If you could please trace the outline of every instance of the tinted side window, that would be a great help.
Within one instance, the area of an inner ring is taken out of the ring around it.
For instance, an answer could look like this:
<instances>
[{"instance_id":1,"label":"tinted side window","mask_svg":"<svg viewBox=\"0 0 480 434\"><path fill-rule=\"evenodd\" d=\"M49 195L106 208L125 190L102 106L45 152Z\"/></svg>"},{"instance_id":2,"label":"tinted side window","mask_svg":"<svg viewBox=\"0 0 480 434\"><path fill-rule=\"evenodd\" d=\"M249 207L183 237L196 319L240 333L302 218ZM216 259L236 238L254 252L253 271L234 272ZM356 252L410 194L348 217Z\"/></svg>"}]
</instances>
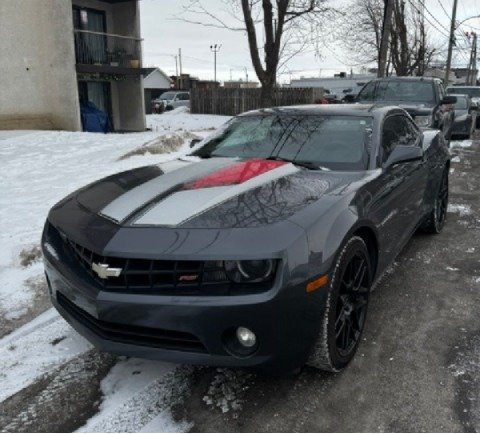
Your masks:
<instances>
[{"instance_id":1,"label":"tinted side window","mask_svg":"<svg viewBox=\"0 0 480 434\"><path fill-rule=\"evenodd\" d=\"M403 145L412 146L416 145L419 133L406 116L400 115L393 115L386 119L383 126L382 139L382 156L381 160L382 164L385 163L395 147L399 145Z\"/></svg>"},{"instance_id":2,"label":"tinted side window","mask_svg":"<svg viewBox=\"0 0 480 434\"><path fill-rule=\"evenodd\" d=\"M179 100L189 100L190 98L189 99L189 94L184 93L179 95Z\"/></svg>"},{"instance_id":3,"label":"tinted side window","mask_svg":"<svg viewBox=\"0 0 480 434\"><path fill-rule=\"evenodd\" d=\"M359 94L357 98L358 101L373 101L375 98L375 92L376 82L372 81L365 86Z\"/></svg>"}]
</instances>

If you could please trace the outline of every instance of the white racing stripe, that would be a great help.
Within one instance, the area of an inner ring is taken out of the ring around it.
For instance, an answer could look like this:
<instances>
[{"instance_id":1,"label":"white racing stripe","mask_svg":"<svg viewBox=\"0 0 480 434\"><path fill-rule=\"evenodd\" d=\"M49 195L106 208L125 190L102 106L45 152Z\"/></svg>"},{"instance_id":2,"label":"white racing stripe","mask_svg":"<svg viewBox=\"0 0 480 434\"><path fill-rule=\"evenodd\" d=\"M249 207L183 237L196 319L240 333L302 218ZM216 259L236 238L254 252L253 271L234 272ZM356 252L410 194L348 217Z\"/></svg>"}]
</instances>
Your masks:
<instances>
[{"instance_id":1,"label":"white racing stripe","mask_svg":"<svg viewBox=\"0 0 480 434\"><path fill-rule=\"evenodd\" d=\"M216 206L225 201L235 197L241 194L275 180L295 173L299 171L297 167L289 163L264 173L239 184L217 187L210 187L191 190L184 190L174 193L168 197L154 205L135 221L133 225L155 225L176 226Z\"/></svg>"},{"instance_id":2,"label":"white racing stripe","mask_svg":"<svg viewBox=\"0 0 480 434\"><path fill-rule=\"evenodd\" d=\"M234 160L226 158L214 158L216 159L202 160L195 164L191 161L186 161L181 164L174 165L174 170L166 173L132 189L114 200L99 213L117 222L121 222L138 209L144 206L157 197L167 192L178 185L206 175L211 172L225 167L231 164ZM161 164L160 169L166 169Z\"/></svg>"}]
</instances>

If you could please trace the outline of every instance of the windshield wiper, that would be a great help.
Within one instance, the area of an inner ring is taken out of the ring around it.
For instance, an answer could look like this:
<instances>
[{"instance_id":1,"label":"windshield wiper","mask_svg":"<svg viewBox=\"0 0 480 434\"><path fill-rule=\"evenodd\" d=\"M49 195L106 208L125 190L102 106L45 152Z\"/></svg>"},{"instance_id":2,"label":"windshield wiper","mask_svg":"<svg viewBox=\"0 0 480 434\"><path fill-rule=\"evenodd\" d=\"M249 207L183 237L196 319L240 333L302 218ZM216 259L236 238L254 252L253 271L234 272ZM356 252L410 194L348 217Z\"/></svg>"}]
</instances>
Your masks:
<instances>
[{"instance_id":1,"label":"windshield wiper","mask_svg":"<svg viewBox=\"0 0 480 434\"><path fill-rule=\"evenodd\" d=\"M288 162L294 164L294 165L306 168L310 170L324 170L328 171L329 169L308 161L301 161L288 159L276 156L273 156L266 158L267 160L280 161Z\"/></svg>"}]
</instances>

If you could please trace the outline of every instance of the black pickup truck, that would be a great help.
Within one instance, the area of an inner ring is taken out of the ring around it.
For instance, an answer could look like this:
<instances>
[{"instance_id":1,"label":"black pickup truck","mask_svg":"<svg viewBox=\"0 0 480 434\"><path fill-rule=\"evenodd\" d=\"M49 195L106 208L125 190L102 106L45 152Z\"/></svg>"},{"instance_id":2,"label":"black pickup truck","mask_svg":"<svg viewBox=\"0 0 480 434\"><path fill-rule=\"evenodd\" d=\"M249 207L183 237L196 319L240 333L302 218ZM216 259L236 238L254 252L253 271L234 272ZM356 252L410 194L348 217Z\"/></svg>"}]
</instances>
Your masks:
<instances>
[{"instance_id":1,"label":"black pickup truck","mask_svg":"<svg viewBox=\"0 0 480 434\"><path fill-rule=\"evenodd\" d=\"M455 116L453 106L456 101L456 97L447 95L441 80L437 78L417 77L391 77L372 80L366 84L356 96L349 95L345 98L345 102L352 102L367 103L376 102L383 105L396 105L401 107L409 113L419 127L438 129L442 130L447 143L450 141Z\"/></svg>"}]
</instances>

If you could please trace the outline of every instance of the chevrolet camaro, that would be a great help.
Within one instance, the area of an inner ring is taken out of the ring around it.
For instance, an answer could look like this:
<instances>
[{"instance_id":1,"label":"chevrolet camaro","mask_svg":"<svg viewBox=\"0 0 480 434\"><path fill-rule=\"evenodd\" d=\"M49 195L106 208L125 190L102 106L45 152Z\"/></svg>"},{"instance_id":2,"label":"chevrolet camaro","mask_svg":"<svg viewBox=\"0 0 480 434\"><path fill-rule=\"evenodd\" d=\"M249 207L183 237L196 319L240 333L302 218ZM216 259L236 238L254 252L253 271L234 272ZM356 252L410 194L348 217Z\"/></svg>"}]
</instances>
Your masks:
<instances>
[{"instance_id":1,"label":"chevrolet camaro","mask_svg":"<svg viewBox=\"0 0 480 434\"><path fill-rule=\"evenodd\" d=\"M287 373L307 364L324 370L339 371L353 359L364 329L371 288L417 229L438 234L444 225L448 199L449 152L440 130L420 130L402 108L355 105L285 107L260 110L234 117L216 132L193 146L190 154L176 160L112 175L78 190L55 205L49 213L41 240L51 302L67 321L98 348L116 354L204 365L254 367Z\"/></svg>"}]
</instances>

